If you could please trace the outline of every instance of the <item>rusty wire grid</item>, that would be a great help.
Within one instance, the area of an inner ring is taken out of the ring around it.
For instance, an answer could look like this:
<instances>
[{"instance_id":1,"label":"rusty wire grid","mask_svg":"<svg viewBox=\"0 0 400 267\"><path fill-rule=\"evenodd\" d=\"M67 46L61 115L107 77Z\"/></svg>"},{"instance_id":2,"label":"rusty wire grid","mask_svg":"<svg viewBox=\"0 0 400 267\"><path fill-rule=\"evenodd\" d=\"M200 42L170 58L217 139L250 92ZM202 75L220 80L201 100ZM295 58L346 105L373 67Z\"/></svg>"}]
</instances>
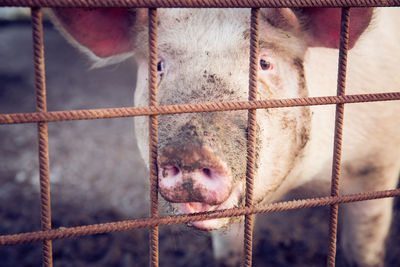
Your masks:
<instances>
[{"instance_id":1,"label":"rusty wire grid","mask_svg":"<svg viewBox=\"0 0 400 267\"><path fill-rule=\"evenodd\" d=\"M304 7L362 7L395 6L400 5L400 0L366 0L362 1L358 0L0 0L0 6L15 6L38 7L133 7L156 8L192 7L203 8L217 7L220 8L235 7L239 7L243 8L248 7L254 8L269 7L274 7L278 8L283 7L297 8Z\"/></svg>"},{"instance_id":2,"label":"rusty wire grid","mask_svg":"<svg viewBox=\"0 0 400 267\"><path fill-rule=\"evenodd\" d=\"M0 114L0 124L30 123L43 121L48 122L75 120L104 119L109 118L129 117L142 116L188 113L223 111L257 109L290 107L305 106L324 105L386 101L400 100L400 92L392 92L388 93L362 94L353 95L333 96L313 97L286 99L277 99L246 101L220 102L213 103L195 104L169 105L163 106L131 107L97 109L74 110L26 113Z\"/></svg>"},{"instance_id":3,"label":"rusty wire grid","mask_svg":"<svg viewBox=\"0 0 400 267\"><path fill-rule=\"evenodd\" d=\"M336 104L335 124L334 143L331 186L331 196L339 196L340 169L342 146L343 118L344 120L344 103ZM350 9L351 8L342 8L341 20L340 37L339 59L338 66L337 91L337 96L341 96L345 95L346 74L347 64L348 43L349 39ZM329 237L328 235L329 243L327 265L331 267L335 266L337 235L338 213L338 204L334 204L330 206L329 231Z\"/></svg>"},{"instance_id":4,"label":"rusty wire grid","mask_svg":"<svg viewBox=\"0 0 400 267\"><path fill-rule=\"evenodd\" d=\"M0 246L32 242L43 242L43 266L52 266L52 240L65 238L136 229L145 227L150 228L150 266L158 266L158 226L192 222L217 218L245 216L244 245L245 255L244 266L251 266L252 262L253 214L330 205L328 266L335 266L338 204L374 199L400 196L400 189L370 192L348 195L340 195L339 186L344 104L378 101L400 100L400 92L353 95L345 95L345 87L349 17L350 7L400 6L400 0L384 1L331 0L326 1L310 0L280 1L256 0L252 1L240 0L209 1L205 0L172 0L166 1L154 0L0 0L0 6L26 6L32 8L32 22L36 99L37 107L35 113L0 114L0 124L38 123L39 163L40 167L41 213L42 231L0 236ZM149 106L143 107L57 111L48 112L46 106L46 91L42 20L40 7L149 7ZM150 200L150 217L148 218L57 229L51 229L50 186L47 123L57 121L131 117L136 116L149 116ZM161 7L251 7L251 25L249 79L249 101L161 106L157 105L157 10ZM185 215L167 216L162 217L158 216L157 153L158 126L157 115L201 112L224 111L229 110L248 110L248 130L246 185L246 201L244 207ZM257 109L302 106L323 105L336 104L334 148L332 175L331 196L281 202L258 206L253 206L252 196L254 175L255 118ZM288 99L257 100L257 84L258 26L260 7L342 7L341 30L339 56L337 96L311 97Z\"/></svg>"},{"instance_id":5,"label":"rusty wire grid","mask_svg":"<svg viewBox=\"0 0 400 267\"><path fill-rule=\"evenodd\" d=\"M158 119L157 115L151 115L149 118L149 147L150 181L150 214L152 218L158 217L158 171L157 167L158 145ZM157 50L157 9L153 8L148 9L149 21L149 66L148 70L149 74L149 106L157 106L157 63L158 59ZM159 244L158 239L159 235L157 226L151 227L150 236L150 266L158 266L158 258Z\"/></svg>"},{"instance_id":6,"label":"rusty wire grid","mask_svg":"<svg viewBox=\"0 0 400 267\"><path fill-rule=\"evenodd\" d=\"M246 184L245 201L245 207L253 207L253 195L255 168L256 128L256 109L248 109L248 125L247 148ZM257 99L257 86L258 64L259 42L259 26L260 8L252 8L251 11L250 37L249 76L249 93L248 100L253 101ZM251 214L245 216L244 233L244 266L251 266L252 260L253 229L254 225L254 216Z\"/></svg>"},{"instance_id":7,"label":"rusty wire grid","mask_svg":"<svg viewBox=\"0 0 400 267\"><path fill-rule=\"evenodd\" d=\"M400 189L377 191L346 195L304 199L273 203L264 205L260 205L256 207L242 207L223 210L189 214L185 215L164 216L157 218L146 218L113 222L72 227L62 227L55 229L0 236L0 245L4 246L35 242L40 242L46 240L53 240L66 238L79 237L110 232L122 231L159 226L186 223L207 219L211 219L241 216L251 214L257 214L271 212L276 212L296 209L316 207L355 202L392 197L400 197Z\"/></svg>"},{"instance_id":8,"label":"rusty wire grid","mask_svg":"<svg viewBox=\"0 0 400 267\"><path fill-rule=\"evenodd\" d=\"M42 17L42 13L40 8L32 8L31 12L32 22L33 47L34 55L35 86L36 96L36 108L37 112L46 112L47 110L46 88L45 75L44 50ZM49 157L48 146L48 129L47 122L38 122L39 161L40 183L40 187L41 225L43 230L51 230L51 214L50 191ZM43 243L43 247L42 251L43 255L43 266L52 266L52 244L51 240L45 240Z\"/></svg>"}]
</instances>

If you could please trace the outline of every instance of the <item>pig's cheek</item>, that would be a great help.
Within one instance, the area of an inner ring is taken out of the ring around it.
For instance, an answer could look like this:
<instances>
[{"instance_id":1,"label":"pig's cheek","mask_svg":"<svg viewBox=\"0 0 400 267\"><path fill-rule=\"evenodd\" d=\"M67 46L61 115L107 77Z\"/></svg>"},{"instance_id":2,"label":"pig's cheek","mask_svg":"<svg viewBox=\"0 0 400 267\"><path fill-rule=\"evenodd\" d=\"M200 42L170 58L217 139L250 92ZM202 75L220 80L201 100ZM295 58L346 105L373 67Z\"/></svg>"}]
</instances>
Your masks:
<instances>
[{"instance_id":1,"label":"pig's cheek","mask_svg":"<svg viewBox=\"0 0 400 267\"><path fill-rule=\"evenodd\" d=\"M148 118L146 117L135 117L134 119L135 129L135 133L140 154L142 158L146 165L148 165L148 137L148 128L143 126L148 125Z\"/></svg>"}]
</instances>

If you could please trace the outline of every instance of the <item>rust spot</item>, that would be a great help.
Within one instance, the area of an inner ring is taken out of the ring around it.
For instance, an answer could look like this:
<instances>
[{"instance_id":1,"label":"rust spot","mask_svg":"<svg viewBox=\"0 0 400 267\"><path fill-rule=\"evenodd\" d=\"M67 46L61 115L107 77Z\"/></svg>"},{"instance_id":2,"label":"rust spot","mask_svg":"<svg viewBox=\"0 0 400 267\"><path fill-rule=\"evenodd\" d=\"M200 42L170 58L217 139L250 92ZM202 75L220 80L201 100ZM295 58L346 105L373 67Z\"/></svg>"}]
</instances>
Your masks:
<instances>
[{"instance_id":1,"label":"rust spot","mask_svg":"<svg viewBox=\"0 0 400 267\"><path fill-rule=\"evenodd\" d=\"M307 143L310 137L309 128L303 128L300 134L300 149L303 149Z\"/></svg>"},{"instance_id":2,"label":"rust spot","mask_svg":"<svg viewBox=\"0 0 400 267\"><path fill-rule=\"evenodd\" d=\"M362 166L358 166L346 165L346 171L348 171L350 175L354 176L363 177L364 177L376 174L376 173L380 172L380 168L373 164L369 162L364 163L360 164Z\"/></svg>"},{"instance_id":3,"label":"rust spot","mask_svg":"<svg viewBox=\"0 0 400 267\"><path fill-rule=\"evenodd\" d=\"M206 76L207 77L207 81L208 83L212 83L221 82L221 79L219 78L218 77L216 74L208 74L210 75Z\"/></svg>"},{"instance_id":4,"label":"rust spot","mask_svg":"<svg viewBox=\"0 0 400 267\"><path fill-rule=\"evenodd\" d=\"M306 81L305 77L303 60L300 58L296 57L293 61L293 66L297 69L298 77L298 81L299 95L302 97L307 97L308 95L307 89L306 86Z\"/></svg>"},{"instance_id":5,"label":"rust spot","mask_svg":"<svg viewBox=\"0 0 400 267\"><path fill-rule=\"evenodd\" d=\"M192 179L189 179L187 180L182 183L182 188L188 192L188 193L193 192L193 183Z\"/></svg>"},{"instance_id":6,"label":"rust spot","mask_svg":"<svg viewBox=\"0 0 400 267\"><path fill-rule=\"evenodd\" d=\"M260 78L258 79L259 81L263 86L263 87L267 92L269 96L272 96L273 94L270 88L270 86L262 79Z\"/></svg>"},{"instance_id":7,"label":"rust spot","mask_svg":"<svg viewBox=\"0 0 400 267\"><path fill-rule=\"evenodd\" d=\"M360 176L367 176L378 171L378 168L376 166L372 165L367 165L369 166L365 166L365 167L360 169L357 174Z\"/></svg>"},{"instance_id":8,"label":"rust spot","mask_svg":"<svg viewBox=\"0 0 400 267\"><path fill-rule=\"evenodd\" d=\"M243 31L242 35L244 40L249 40L250 38L250 30L249 29L245 29L247 30Z\"/></svg>"},{"instance_id":9,"label":"rust spot","mask_svg":"<svg viewBox=\"0 0 400 267\"><path fill-rule=\"evenodd\" d=\"M204 195L201 189L202 188L197 187L195 188L190 192L193 194L193 199L198 202L205 202L205 198L204 197L207 193L208 192L203 192L205 193ZM210 204L216 204L214 203L207 203Z\"/></svg>"},{"instance_id":10,"label":"rust spot","mask_svg":"<svg viewBox=\"0 0 400 267\"><path fill-rule=\"evenodd\" d=\"M383 219L383 215L384 214L381 213L377 214L373 216L368 219L367 223L373 226L377 225L381 224L380 223Z\"/></svg>"}]
</instances>

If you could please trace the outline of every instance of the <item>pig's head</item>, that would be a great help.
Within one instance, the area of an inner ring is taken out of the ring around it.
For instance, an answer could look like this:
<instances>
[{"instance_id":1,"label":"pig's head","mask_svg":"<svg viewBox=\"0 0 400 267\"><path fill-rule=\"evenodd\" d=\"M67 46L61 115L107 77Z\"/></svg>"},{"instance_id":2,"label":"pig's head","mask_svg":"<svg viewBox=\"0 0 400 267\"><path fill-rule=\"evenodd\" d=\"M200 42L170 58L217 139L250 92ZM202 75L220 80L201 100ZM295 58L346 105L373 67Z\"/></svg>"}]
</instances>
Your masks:
<instances>
[{"instance_id":1,"label":"pig's head","mask_svg":"<svg viewBox=\"0 0 400 267\"><path fill-rule=\"evenodd\" d=\"M163 9L159 11L158 38L158 96L160 105L248 100L250 16L250 11L245 9ZM247 129L247 111L232 111L159 116L159 153L158 164L160 193L178 213L186 213L225 209L243 205L245 188ZM339 48L340 9L311 9L294 11L290 9L262 9L260 17L260 33L258 67L258 99L304 97L308 95L306 78L304 74L303 60L308 47L319 46ZM136 105L147 105L148 52L146 10L96 9L90 10L56 9L54 13L67 33L89 53L104 61L115 61L134 51L138 66L138 83L135 93ZM274 193L282 186L301 155L309 139L311 115L308 107L257 110L256 154L254 204L275 199ZM372 14L371 9L354 9L352 16L353 21L350 28L350 46L351 48L368 25ZM135 119L139 147L144 159L148 160L148 128L147 117L140 117ZM219 228L230 223L232 219L227 218L192 223L195 227L209 230Z\"/></svg>"}]
</instances>

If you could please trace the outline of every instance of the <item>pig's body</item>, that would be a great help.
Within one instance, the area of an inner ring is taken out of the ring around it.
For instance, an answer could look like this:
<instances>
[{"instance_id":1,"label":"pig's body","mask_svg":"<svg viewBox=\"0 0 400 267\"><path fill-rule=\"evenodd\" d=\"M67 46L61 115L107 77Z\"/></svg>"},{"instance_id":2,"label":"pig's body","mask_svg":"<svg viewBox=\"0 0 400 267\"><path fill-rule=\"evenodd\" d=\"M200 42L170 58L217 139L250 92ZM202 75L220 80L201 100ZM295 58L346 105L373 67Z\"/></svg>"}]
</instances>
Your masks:
<instances>
[{"instance_id":1,"label":"pig's body","mask_svg":"<svg viewBox=\"0 0 400 267\"><path fill-rule=\"evenodd\" d=\"M250 12L245 9L221 9L215 10L168 9L159 11L159 105L247 100L248 96L249 28ZM243 205L246 161L247 111L226 112L159 116L159 185L161 194L178 213L185 213L228 208ZM254 204L276 201L290 190L304 183L318 179L329 182L331 175L334 123L334 106L257 110L256 170ZM337 34L328 41L324 34L314 34L315 19L321 19L312 12L296 14L289 10L262 10L260 24L260 46L258 82L259 99L336 95L337 67ZM400 168L400 137L399 133L400 107L398 101L385 103L351 104L345 106L342 161L341 194L395 188ZM395 28L400 22L398 9L375 9L373 21L369 10L355 11L356 26L349 31L356 36L350 40L350 47L346 94L399 91L400 86L397 66L400 61L400 35ZM384 244L391 217L391 198L345 205L340 215L343 219L342 241L348 260L363 266L376 266L382 263ZM213 242L216 258L227 264L235 264L239 261L242 247L236 240L239 236L235 228L241 228L241 221L227 218L193 223L196 228L214 230L233 223L229 229L213 231ZM136 12L133 45L138 63L138 83L135 93L135 105L140 106L147 105L147 28L140 24L144 16L142 12ZM147 117L135 118L139 147L144 159L148 160ZM57 15L62 18L60 9ZM88 45L90 50L97 51Z\"/></svg>"}]
</instances>

